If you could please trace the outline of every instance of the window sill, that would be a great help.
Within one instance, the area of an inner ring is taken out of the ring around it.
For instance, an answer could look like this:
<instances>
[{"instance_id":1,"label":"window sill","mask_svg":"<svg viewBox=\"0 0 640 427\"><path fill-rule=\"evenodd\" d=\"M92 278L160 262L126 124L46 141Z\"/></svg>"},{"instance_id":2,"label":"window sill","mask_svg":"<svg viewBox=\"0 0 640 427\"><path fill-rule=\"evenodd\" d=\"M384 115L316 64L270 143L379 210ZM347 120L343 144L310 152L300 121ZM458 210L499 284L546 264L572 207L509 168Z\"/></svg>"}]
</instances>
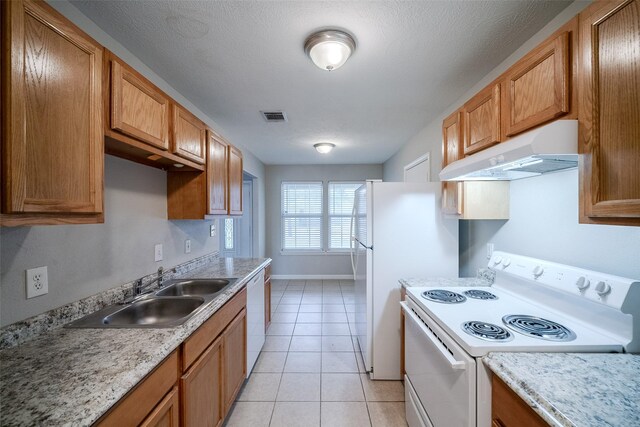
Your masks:
<instances>
[{"instance_id":1,"label":"window sill","mask_svg":"<svg viewBox=\"0 0 640 427\"><path fill-rule=\"evenodd\" d=\"M289 255L298 256L347 256L351 255L349 251L316 251L287 251L281 250L279 255L286 256L291 256Z\"/></svg>"}]
</instances>

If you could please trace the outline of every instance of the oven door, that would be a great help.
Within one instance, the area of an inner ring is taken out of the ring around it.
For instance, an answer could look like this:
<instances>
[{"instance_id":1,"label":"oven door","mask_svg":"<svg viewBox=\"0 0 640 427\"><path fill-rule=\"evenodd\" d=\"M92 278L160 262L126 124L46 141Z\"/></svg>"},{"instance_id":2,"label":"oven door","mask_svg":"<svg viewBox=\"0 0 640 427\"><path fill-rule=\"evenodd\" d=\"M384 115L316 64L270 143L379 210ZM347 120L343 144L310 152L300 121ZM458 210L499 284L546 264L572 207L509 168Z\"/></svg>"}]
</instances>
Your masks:
<instances>
[{"instance_id":1,"label":"oven door","mask_svg":"<svg viewBox=\"0 0 640 427\"><path fill-rule=\"evenodd\" d=\"M476 423L476 364L474 359L461 348L413 302L409 299L401 303L405 316L405 370L419 401L433 427L474 427Z\"/></svg>"}]
</instances>

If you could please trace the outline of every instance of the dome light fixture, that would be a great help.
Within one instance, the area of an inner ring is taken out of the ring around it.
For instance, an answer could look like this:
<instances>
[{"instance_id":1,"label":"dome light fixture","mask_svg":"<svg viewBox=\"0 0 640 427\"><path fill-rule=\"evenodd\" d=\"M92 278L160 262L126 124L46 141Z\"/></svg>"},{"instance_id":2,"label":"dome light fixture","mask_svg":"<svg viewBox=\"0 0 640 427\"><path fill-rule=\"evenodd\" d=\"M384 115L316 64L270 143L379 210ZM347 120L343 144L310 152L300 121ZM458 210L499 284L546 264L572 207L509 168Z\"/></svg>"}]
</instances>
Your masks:
<instances>
[{"instance_id":1,"label":"dome light fixture","mask_svg":"<svg viewBox=\"0 0 640 427\"><path fill-rule=\"evenodd\" d=\"M344 64L355 50L356 44L352 36L343 31L337 30L323 30L310 35L306 40L304 46L305 52L314 63L315 65L324 70L331 71L338 69Z\"/></svg>"},{"instance_id":2,"label":"dome light fixture","mask_svg":"<svg viewBox=\"0 0 640 427\"><path fill-rule=\"evenodd\" d=\"M314 148L320 153L322 154L326 154L330 152L334 147L335 149L335 144L324 142L322 143L318 143L314 144Z\"/></svg>"}]
</instances>

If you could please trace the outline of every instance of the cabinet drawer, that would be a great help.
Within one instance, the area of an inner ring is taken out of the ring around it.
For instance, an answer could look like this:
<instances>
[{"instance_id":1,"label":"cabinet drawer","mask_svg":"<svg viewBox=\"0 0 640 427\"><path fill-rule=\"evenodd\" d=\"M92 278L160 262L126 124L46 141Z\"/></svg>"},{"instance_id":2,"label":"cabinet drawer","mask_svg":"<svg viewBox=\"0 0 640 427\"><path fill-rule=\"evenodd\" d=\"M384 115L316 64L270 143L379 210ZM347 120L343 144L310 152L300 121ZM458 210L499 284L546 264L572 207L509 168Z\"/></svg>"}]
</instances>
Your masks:
<instances>
[{"instance_id":1,"label":"cabinet drawer","mask_svg":"<svg viewBox=\"0 0 640 427\"><path fill-rule=\"evenodd\" d=\"M195 331L183 344L182 371L186 371L191 365L220 334L227 326L246 305L246 290L245 288L230 300L225 303L215 314Z\"/></svg>"},{"instance_id":2,"label":"cabinet drawer","mask_svg":"<svg viewBox=\"0 0 640 427\"><path fill-rule=\"evenodd\" d=\"M124 397L106 414L95 424L101 427L113 426L118 427L137 426L145 419L177 382L178 378L178 356L176 350L171 355Z\"/></svg>"}]
</instances>

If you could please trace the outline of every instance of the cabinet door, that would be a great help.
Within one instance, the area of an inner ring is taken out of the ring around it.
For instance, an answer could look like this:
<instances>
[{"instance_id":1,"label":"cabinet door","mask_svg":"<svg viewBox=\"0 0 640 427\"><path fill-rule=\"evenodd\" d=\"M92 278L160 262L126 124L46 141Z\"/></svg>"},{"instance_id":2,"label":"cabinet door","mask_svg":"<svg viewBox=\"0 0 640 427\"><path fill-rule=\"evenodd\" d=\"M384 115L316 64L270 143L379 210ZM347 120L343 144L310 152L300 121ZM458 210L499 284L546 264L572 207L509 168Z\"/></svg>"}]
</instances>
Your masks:
<instances>
[{"instance_id":1,"label":"cabinet door","mask_svg":"<svg viewBox=\"0 0 640 427\"><path fill-rule=\"evenodd\" d=\"M208 213L213 215L218 214L225 215L229 213L228 205L229 205L228 193L229 179L229 144L210 131L208 133L208 146L209 154L207 166L208 194Z\"/></svg>"},{"instance_id":2,"label":"cabinet door","mask_svg":"<svg viewBox=\"0 0 640 427\"><path fill-rule=\"evenodd\" d=\"M140 425L140 427L179 427L179 397L178 388L174 387L169 393L158 405L153 411Z\"/></svg>"},{"instance_id":3,"label":"cabinet door","mask_svg":"<svg viewBox=\"0 0 640 427\"><path fill-rule=\"evenodd\" d=\"M500 84L494 84L484 89L467 102L464 107L464 154L468 155L481 150L497 143L500 141Z\"/></svg>"},{"instance_id":4,"label":"cabinet door","mask_svg":"<svg viewBox=\"0 0 640 427\"><path fill-rule=\"evenodd\" d=\"M99 213L103 211L102 54L102 47L42 1L17 0L2 3L2 24L5 54L2 72L4 76L3 94L2 147L3 197L3 213Z\"/></svg>"},{"instance_id":5,"label":"cabinet door","mask_svg":"<svg viewBox=\"0 0 640 427\"><path fill-rule=\"evenodd\" d=\"M169 99L157 88L128 66L116 60L111 60L111 128L131 137L165 150L169 148L168 142L169 128Z\"/></svg>"},{"instance_id":6,"label":"cabinet door","mask_svg":"<svg viewBox=\"0 0 640 427\"><path fill-rule=\"evenodd\" d=\"M205 164L206 128L205 124L192 114L177 104L172 104L173 113L172 140L172 152L175 154L201 164Z\"/></svg>"},{"instance_id":7,"label":"cabinet door","mask_svg":"<svg viewBox=\"0 0 640 427\"><path fill-rule=\"evenodd\" d=\"M640 0L596 2L580 14L580 53L579 72L581 104L579 110L579 152L584 155L580 170L581 190L581 222L640 225L640 174L637 169L640 156L640 58L637 51L640 44Z\"/></svg>"},{"instance_id":8,"label":"cabinet door","mask_svg":"<svg viewBox=\"0 0 640 427\"><path fill-rule=\"evenodd\" d=\"M526 56L505 74L506 95L505 93L506 136L511 136L561 116L569 112L569 84L570 78L569 55L569 32L563 32L555 38L540 46Z\"/></svg>"},{"instance_id":9,"label":"cabinet door","mask_svg":"<svg viewBox=\"0 0 640 427\"><path fill-rule=\"evenodd\" d=\"M243 166L243 161L242 152L233 146L230 146L229 153L229 215L242 215L243 208L242 203Z\"/></svg>"},{"instance_id":10,"label":"cabinet door","mask_svg":"<svg viewBox=\"0 0 640 427\"><path fill-rule=\"evenodd\" d=\"M224 403L225 413L229 410L246 377L246 309L243 309L239 315L231 322L223 334L224 368Z\"/></svg>"},{"instance_id":11,"label":"cabinet door","mask_svg":"<svg viewBox=\"0 0 640 427\"><path fill-rule=\"evenodd\" d=\"M212 427L219 426L224 418L224 410L222 398L223 394L223 361L222 336L209 346L200 357L181 378L180 382L181 386L182 418L184 427Z\"/></svg>"},{"instance_id":12,"label":"cabinet door","mask_svg":"<svg viewBox=\"0 0 640 427\"><path fill-rule=\"evenodd\" d=\"M462 111L457 111L443 121L443 167L461 158L463 146L462 148L463 129L462 125L463 119L463 115ZM462 213L460 210L462 206L460 202L461 190L459 182L443 182L442 203L443 213L457 215Z\"/></svg>"}]
</instances>

